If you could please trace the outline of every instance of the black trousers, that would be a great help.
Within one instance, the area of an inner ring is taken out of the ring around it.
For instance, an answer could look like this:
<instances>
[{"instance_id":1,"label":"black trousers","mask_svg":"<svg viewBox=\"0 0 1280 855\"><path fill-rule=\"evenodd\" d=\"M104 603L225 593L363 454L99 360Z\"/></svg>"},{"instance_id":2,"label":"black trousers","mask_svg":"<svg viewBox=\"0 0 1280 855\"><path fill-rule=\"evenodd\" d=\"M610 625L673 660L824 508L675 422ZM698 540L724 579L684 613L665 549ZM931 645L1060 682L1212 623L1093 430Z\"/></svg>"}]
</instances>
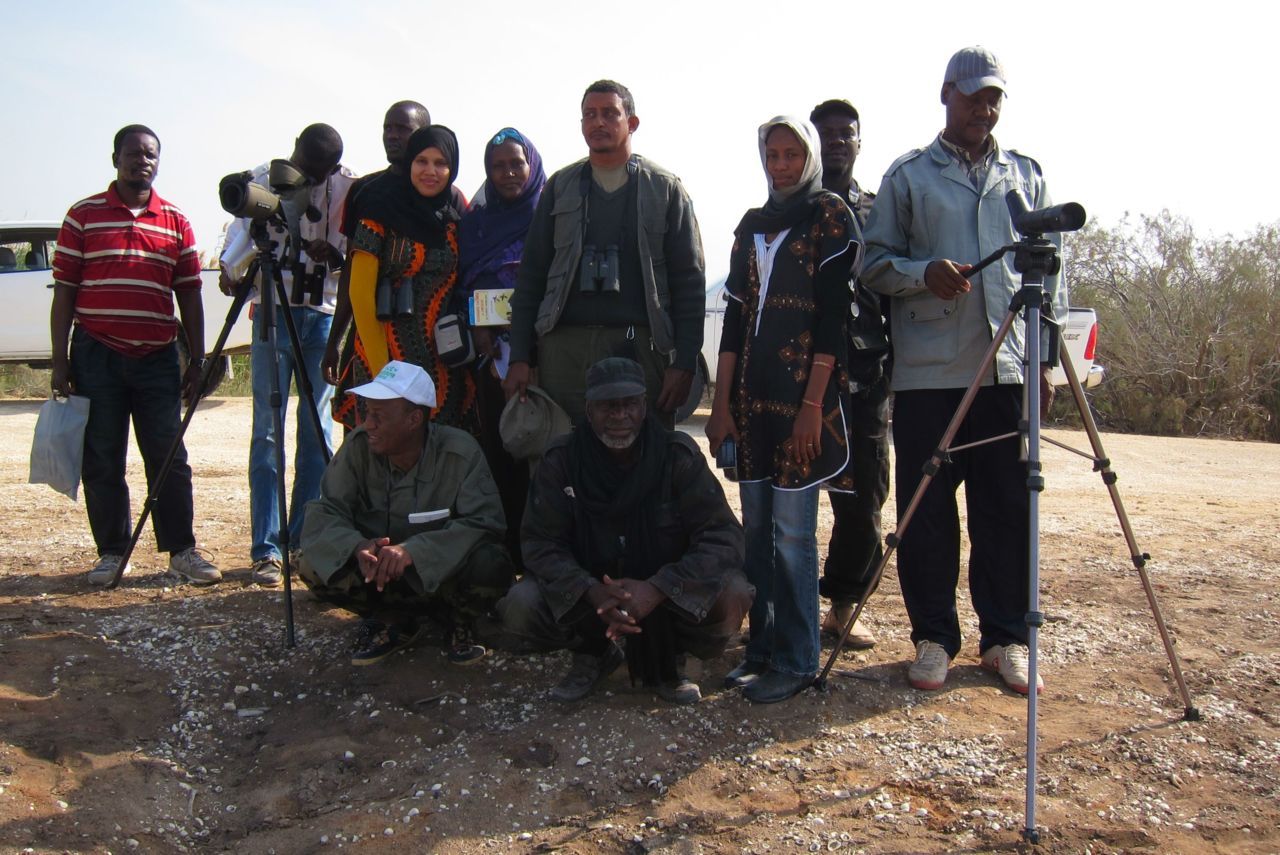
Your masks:
<instances>
[{"instance_id":1,"label":"black trousers","mask_svg":"<svg viewBox=\"0 0 1280 855\"><path fill-rule=\"evenodd\" d=\"M129 357L100 342L77 326L71 337L71 368L77 394L89 397L91 404L85 435L82 475L86 510L99 555L124 553L132 536L129 489L125 476L130 421L140 451L149 489L153 489L167 452L181 429L181 373L174 343L142 357ZM159 551L177 553L194 546L192 474L184 443L179 445L172 465L150 514Z\"/></svg>"},{"instance_id":2,"label":"black trousers","mask_svg":"<svg viewBox=\"0 0 1280 855\"><path fill-rule=\"evenodd\" d=\"M883 376L875 383L854 393L848 420L850 466L857 493L828 492L833 515L833 526L819 587L820 594L835 603L861 601L875 592L870 586L871 578L883 555L881 535L881 510L888 496L890 471L888 434L889 380Z\"/></svg>"},{"instance_id":3,"label":"black trousers","mask_svg":"<svg viewBox=\"0 0 1280 855\"><path fill-rule=\"evenodd\" d=\"M952 461L944 464L923 497L898 550L899 579L912 627L912 643L927 639L941 644L953 658L962 646L956 607L956 591L959 575L960 537L956 490L964 483L970 544L969 584L973 607L979 618L979 652L997 644L1026 643L1028 634L1024 619L1028 601L1029 506L1025 463L1020 461L1020 439L1014 437L952 454ZM964 389L899 391L894 396L893 436L896 459L896 492L900 518L922 478L922 468L935 450L962 397ZM1021 417L1022 385L981 387L952 445L959 445L1015 430Z\"/></svg>"}]
</instances>

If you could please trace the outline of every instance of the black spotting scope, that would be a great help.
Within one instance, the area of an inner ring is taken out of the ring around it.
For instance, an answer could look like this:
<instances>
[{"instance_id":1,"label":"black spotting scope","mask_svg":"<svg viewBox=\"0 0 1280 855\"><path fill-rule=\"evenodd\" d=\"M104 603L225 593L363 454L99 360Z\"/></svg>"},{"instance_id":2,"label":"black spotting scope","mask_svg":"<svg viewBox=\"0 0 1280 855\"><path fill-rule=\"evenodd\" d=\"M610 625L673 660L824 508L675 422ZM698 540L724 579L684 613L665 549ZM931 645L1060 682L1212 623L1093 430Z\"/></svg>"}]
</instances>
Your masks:
<instances>
[{"instance_id":1,"label":"black spotting scope","mask_svg":"<svg viewBox=\"0 0 1280 855\"><path fill-rule=\"evenodd\" d=\"M1080 204L1072 202L1033 210L1029 209L1020 189L1012 189L1006 195L1006 201L1015 229L1024 236L1037 236L1053 232L1075 231L1083 227L1086 221L1086 211Z\"/></svg>"}]
</instances>

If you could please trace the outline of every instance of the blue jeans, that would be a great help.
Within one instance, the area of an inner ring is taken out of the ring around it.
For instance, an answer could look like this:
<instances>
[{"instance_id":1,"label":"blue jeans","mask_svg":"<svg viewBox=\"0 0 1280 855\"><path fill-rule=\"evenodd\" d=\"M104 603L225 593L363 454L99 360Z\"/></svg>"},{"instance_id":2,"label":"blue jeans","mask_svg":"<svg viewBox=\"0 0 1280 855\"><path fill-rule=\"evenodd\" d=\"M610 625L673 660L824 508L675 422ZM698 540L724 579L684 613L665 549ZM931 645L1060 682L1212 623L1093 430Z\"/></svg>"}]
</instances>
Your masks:
<instances>
[{"instance_id":1,"label":"blue jeans","mask_svg":"<svg viewBox=\"0 0 1280 855\"><path fill-rule=\"evenodd\" d=\"M280 534L275 440L270 402L272 361L269 343L260 339L263 315L260 310L255 313L251 351L251 374L253 401L253 422L249 462L250 505L252 537L251 561L273 557L280 560L285 544ZM297 548L303 523L306 503L318 497L325 464L323 450L310 418L298 412L296 416L294 478L290 504L288 548ZM291 311L301 344L304 367L316 398L315 403L325 435L324 444L332 449L333 422L330 405L333 389L324 381L321 364L333 317L309 307L292 307ZM279 356L279 387L281 391L281 424L286 424L290 384L298 370L283 319L278 319L276 349Z\"/></svg>"},{"instance_id":2,"label":"blue jeans","mask_svg":"<svg viewBox=\"0 0 1280 855\"><path fill-rule=\"evenodd\" d=\"M756 589L756 597L750 612L750 636L744 657L749 661L769 664L773 670L796 676L810 676L817 672L820 652L818 585L818 555L816 533L819 488L815 486L799 491L778 490L768 481L739 484L746 541L745 574Z\"/></svg>"},{"instance_id":3,"label":"blue jeans","mask_svg":"<svg viewBox=\"0 0 1280 855\"><path fill-rule=\"evenodd\" d=\"M146 356L131 358L96 340L77 326L73 333L71 345L71 372L76 393L90 398L90 412L86 428L82 472L86 510L99 555L123 555L132 535L129 494L125 473L130 418L143 461L149 489L154 489L156 476L180 428L181 380L176 346L172 344ZM153 508L151 516L159 551L176 553L194 546L192 477L185 447L181 443Z\"/></svg>"}]
</instances>

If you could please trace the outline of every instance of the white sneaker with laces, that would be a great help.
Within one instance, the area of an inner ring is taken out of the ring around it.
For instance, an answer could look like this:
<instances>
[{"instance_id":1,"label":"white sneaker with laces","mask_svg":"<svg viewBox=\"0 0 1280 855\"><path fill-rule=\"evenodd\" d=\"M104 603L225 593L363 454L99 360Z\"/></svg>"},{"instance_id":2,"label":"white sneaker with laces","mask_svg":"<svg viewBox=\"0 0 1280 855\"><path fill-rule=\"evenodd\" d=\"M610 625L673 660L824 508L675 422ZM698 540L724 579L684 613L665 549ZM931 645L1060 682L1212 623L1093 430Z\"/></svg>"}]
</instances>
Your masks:
<instances>
[{"instance_id":1,"label":"white sneaker with laces","mask_svg":"<svg viewBox=\"0 0 1280 855\"><path fill-rule=\"evenodd\" d=\"M982 668L998 673L1008 687L1018 693L1026 695L1029 689L1029 647L1020 644L995 645L985 651L981 657ZM1037 672L1037 695L1043 691L1043 681Z\"/></svg>"},{"instance_id":2,"label":"white sneaker with laces","mask_svg":"<svg viewBox=\"0 0 1280 855\"><path fill-rule=\"evenodd\" d=\"M169 570L173 573L196 585L211 585L221 581L222 577L220 570L201 554L195 546L172 555L169 564Z\"/></svg>"},{"instance_id":3,"label":"white sneaker with laces","mask_svg":"<svg viewBox=\"0 0 1280 855\"><path fill-rule=\"evenodd\" d=\"M944 685L951 659L942 645L929 640L922 640L916 646L916 658L908 670L908 682L913 688L930 691L940 689Z\"/></svg>"},{"instance_id":4,"label":"white sneaker with laces","mask_svg":"<svg viewBox=\"0 0 1280 855\"><path fill-rule=\"evenodd\" d=\"M112 554L103 554L87 575L87 580L91 585L100 586L108 585L114 578L123 556ZM126 564L120 575L124 576L131 572L131 564Z\"/></svg>"}]
</instances>

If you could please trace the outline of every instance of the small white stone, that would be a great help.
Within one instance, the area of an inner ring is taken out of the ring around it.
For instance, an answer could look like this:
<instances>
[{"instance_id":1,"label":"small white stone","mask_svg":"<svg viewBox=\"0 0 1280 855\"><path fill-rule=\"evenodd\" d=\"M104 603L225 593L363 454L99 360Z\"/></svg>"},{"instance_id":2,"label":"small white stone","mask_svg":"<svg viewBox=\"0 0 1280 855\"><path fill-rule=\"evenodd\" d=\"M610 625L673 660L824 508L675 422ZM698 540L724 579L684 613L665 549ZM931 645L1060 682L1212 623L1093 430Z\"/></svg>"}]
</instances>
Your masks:
<instances>
[{"instance_id":1,"label":"small white stone","mask_svg":"<svg viewBox=\"0 0 1280 855\"><path fill-rule=\"evenodd\" d=\"M592 763L591 759L585 756L581 756L576 762L576 766L581 767L588 765Z\"/></svg>"},{"instance_id":2,"label":"small white stone","mask_svg":"<svg viewBox=\"0 0 1280 855\"><path fill-rule=\"evenodd\" d=\"M394 836L395 832L393 828L389 827L386 827L383 832L384 836L389 837Z\"/></svg>"},{"instance_id":3,"label":"small white stone","mask_svg":"<svg viewBox=\"0 0 1280 855\"><path fill-rule=\"evenodd\" d=\"M242 695L247 693L250 691L249 687L242 685L236 685L233 690L236 695Z\"/></svg>"},{"instance_id":4,"label":"small white stone","mask_svg":"<svg viewBox=\"0 0 1280 855\"><path fill-rule=\"evenodd\" d=\"M330 839L328 835L322 835L319 841L321 845L327 845Z\"/></svg>"},{"instance_id":5,"label":"small white stone","mask_svg":"<svg viewBox=\"0 0 1280 855\"><path fill-rule=\"evenodd\" d=\"M532 837L532 833L525 831L516 836L519 841L529 841Z\"/></svg>"},{"instance_id":6,"label":"small white stone","mask_svg":"<svg viewBox=\"0 0 1280 855\"><path fill-rule=\"evenodd\" d=\"M349 750L344 752L343 759L349 761L355 759L355 754Z\"/></svg>"}]
</instances>

